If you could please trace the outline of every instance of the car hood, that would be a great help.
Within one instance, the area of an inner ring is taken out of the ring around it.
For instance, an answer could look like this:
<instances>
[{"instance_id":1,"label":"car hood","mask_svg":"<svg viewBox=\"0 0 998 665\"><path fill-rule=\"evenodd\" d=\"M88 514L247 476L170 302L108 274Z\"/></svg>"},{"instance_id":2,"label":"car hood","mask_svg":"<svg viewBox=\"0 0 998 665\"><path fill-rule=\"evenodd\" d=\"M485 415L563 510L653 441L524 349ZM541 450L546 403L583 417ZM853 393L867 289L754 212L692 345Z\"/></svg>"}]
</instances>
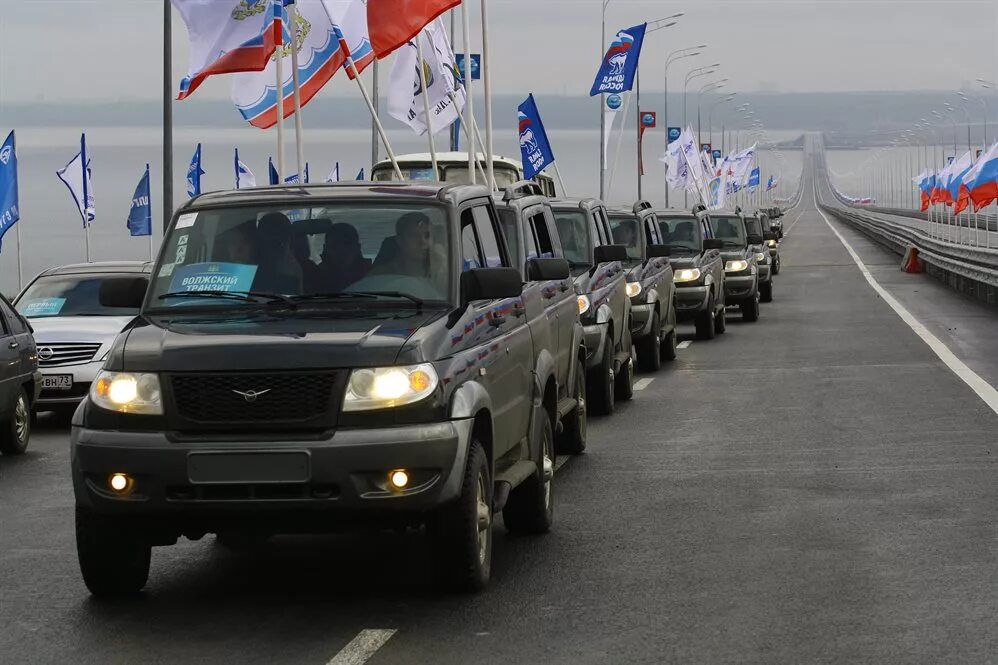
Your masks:
<instances>
[{"instance_id":1,"label":"car hood","mask_svg":"<svg viewBox=\"0 0 998 665\"><path fill-rule=\"evenodd\" d=\"M729 260L746 259L748 254L748 248L742 248L736 249L728 248L721 251L721 256L723 260L727 261Z\"/></svg>"},{"instance_id":2,"label":"car hood","mask_svg":"<svg viewBox=\"0 0 998 665\"><path fill-rule=\"evenodd\" d=\"M133 320L134 316L66 316L64 317L37 317L29 319L36 342L40 345L56 342L110 342Z\"/></svg>"},{"instance_id":3,"label":"car hood","mask_svg":"<svg viewBox=\"0 0 998 665\"><path fill-rule=\"evenodd\" d=\"M393 365L408 339L422 326L444 314L439 309L419 313L405 311L386 314L365 314L360 316L286 317L275 318L267 316L218 319L165 319L158 317L141 317L130 331L119 339L107 361L107 369L134 371L221 371L321 369Z\"/></svg>"},{"instance_id":4,"label":"car hood","mask_svg":"<svg viewBox=\"0 0 998 665\"><path fill-rule=\"evenodd\" d=\"M697 267L700 263L700 255L682 255L678 256L672 256L668 258L674 269L679 269Z\"/></svg>"}]
</instances>

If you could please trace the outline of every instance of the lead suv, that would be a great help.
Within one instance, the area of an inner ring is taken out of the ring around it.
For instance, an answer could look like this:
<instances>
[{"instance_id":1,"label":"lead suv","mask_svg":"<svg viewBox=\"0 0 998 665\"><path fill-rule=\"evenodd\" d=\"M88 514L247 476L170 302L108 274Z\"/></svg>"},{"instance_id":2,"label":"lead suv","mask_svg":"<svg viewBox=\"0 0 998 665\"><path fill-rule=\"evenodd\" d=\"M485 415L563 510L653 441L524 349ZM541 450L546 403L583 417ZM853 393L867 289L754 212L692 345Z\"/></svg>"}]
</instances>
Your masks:
<instances>
[{"instance_id":1,"label":"lead suv","mask_svg":"<svg viewBox=\"0 0 998 665\"><path fill-rule=\"evenodd\" d=\"M395 183L342 184L222 192L196 197L179 210L169 228L147 293L144 283L109 283L100 296L107 306L141 305L140 315L116 341L85 402L73 417L71 447L78 553L84 580L94 595L134 592L146 584L151 548L214 532L224 540L375 525L428 527L442 579L461 589L482 589L491 577L494 514L501 509L508 531L540 534L552 524L553 425L558 415L558 381L551 351L534 340L536 313L524 299L521 275L510 259L489 190L481 186Z\"/></svg>"},{"instance_id":2,"label":"lead suv","mask_svg":"<svg viewBox=\"0 0 998 665\"><path fill-rule=\"evenodd\" d=\"M677 315L679 321L694 321L699 339L712 339L726 330L724 266L720 251L723 242L714 238L707 212L703 208L690 212L675 210L665 210L657 212L662 237L670 249L670 259L673 268L676 287Z\"/></svg>"},{"instance_id":3,"label":"lead suv","mask_svg":"<svg viewBox=\"0 0 998 665\"><path fill-rule=\"evenodd\" d=\"M558 451L576 454L585 451L587 432L586 381L585 371L586 351L574 286L551 209L539 186L535 182L521 181L494 195L508 250L525 283L523 295L525 306L532 321L531 330L534 343L551 351L550 361L556 368L558 399Z\"/></svg>"},{"instance_id":4,"label":"lead suv","mask_svg":"<svg viewBox=\"0 0 998 665\"><path fill-rule=\"evenodd\" d=\"M613 412L618 390L625 399L630 397L629 391L620 389L625 380L630 385L632 349L629 327L631 303L626 291L626 272L622 263L627 261L626 248L613 243L605 206L598 199L550 199L560 242L574 278L579 314L583 327L587 359L587 405L591 413L607 415Z\"/></svg>"},{"instance_id":5,"label":"lead suv","mask_svg":"<svg viewBox=\"0 0 998 665\"><path fill-rule=\"evenodd\" d=\"M762 238L748 235L743 217L737 212L714 211L710 216L710 226L715 238L721 241L721 257L724 262L725 280L725 301L727 306L739 306L744 322L754 322L758 320L760 307L759 272L757 254L750 246L762 244Z\"/></svg>"}]
</instances>

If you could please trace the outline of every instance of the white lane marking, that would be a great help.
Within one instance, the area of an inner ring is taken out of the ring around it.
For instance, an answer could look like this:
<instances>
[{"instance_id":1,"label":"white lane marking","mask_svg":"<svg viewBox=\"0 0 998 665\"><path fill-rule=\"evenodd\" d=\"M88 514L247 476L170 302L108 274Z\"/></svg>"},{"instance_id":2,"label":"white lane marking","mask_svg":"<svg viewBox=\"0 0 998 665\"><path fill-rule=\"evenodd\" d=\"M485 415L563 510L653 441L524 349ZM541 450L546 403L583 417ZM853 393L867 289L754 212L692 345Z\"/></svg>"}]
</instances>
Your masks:
<instances>
[{"instance_id":1,"label":"white lane marking","mask_svg":"<svg viewBox=\"0 0 998 665\"><path fill-rule=\"evenodd\" d=\"M364 629L358 635L327 663L327 665L362 665L367 661L396 633L396 629Z\"/></svg>"},{"instance_id":2,"label":"white lane marking","mask_svg":"<svg viewBox=\"0 0 998 665\"><path fill-rule=\"evenodd\" d=\"M788 235L793 228L801 218L803 215L804 211L802 210L797 217L793 223L787 229L784 233L784 236Z\"/></svg>"},{"instance_id":3,"label":"white lane marking","mask_svg":"<svg viewBox=\"0 0 998 665\"><path fill-rule=\"evenodd\" d=\"M655 380L650 378L645 378L639 380L634 383L633 390L638 391L643 390Z\"/></svg>"},{"instance_id":4,"label":"white lane marking","mask_svg":"<svg viewBox=\"0 0 998 665\"><path fill-rule=\"evenodd\" d=\"M556 474L571 458L571 456L566 455L558 458L556 460L554 468Z\"/></svg>"},{"instance_id":5,"label":"white lane marking","mask_svg":"<svg viewBox=\"0 0 998 665\"><path fill-rule=\"evenodd\" d=\"M689 340L685 340L677 344L677 349L685 349L689 347L692 343L693 342Z\"/></svg>"},{"instance_id":6,"label":"white lane marking","mask_svg":"<svg viewBox=\"0 0 998 665\"><path fill-rule=\"evenodd\" d=\"M817 204L816 186L813 186L815 208L828 226L841 242L856 264L866 280L876 292L898 315L930 348L951 371L974 391L994 412L998 415L998 391L972 370L950 351L948 347L935 336L900 303L877 282L859 256L847 241L831 223Z\"/></svg>"}]
</instances>

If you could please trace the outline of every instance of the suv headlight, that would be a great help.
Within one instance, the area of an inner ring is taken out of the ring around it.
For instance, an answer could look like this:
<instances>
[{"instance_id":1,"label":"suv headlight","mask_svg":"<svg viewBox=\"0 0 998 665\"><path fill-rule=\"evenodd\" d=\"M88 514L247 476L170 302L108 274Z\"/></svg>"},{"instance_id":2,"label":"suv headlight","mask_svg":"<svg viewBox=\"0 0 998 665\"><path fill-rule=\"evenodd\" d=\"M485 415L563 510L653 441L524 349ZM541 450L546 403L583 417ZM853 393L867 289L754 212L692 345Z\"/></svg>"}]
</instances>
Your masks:
<instances>
[{"instance_id":1,"label":"suv headlight","mask_svg":"<svg viewBox=\"0 0 998 665\"><path fill-rule=\"evenodd\" d=\"M355 369L351 373L343 403L343 412L351 412L392 408L417 402L431 395L440 383L432 364L420 364L419 365L395 367Z\"/></svg>"},{"instance_id":2,"label":"suv headlight","mask_svg":"<svg viewBox=\"0 0 998 665\"><path fill-rule=\"evenodd\" d=\"M674 274L674 283L688 283L697 281L701 276L701 272L697 267L692 269L681 269Z\"/></svg>"},{"instance_id":3,"label":"suv headlight","mask_svg":"<svg viewBox=\"0 0 998 665\"><path fill-rule=\"evenodd\" d=\"M747 261L743 260L730 260L725 263L725 272L742 272L748 269L749 265Z\"/></svg>"},{"instance_id":4,"label":"suv headlight","mask_svg":"<svg viewBox=\"0 0 998 665\"><path fill-rule=\"evenodd\" d=\"M577 295L577 302L580 316L583 315L590 310L591 306L591 301L587 295Z\"/></svg>"},{"instance_id":5,"label":"suv headlight","mask_svg":"<svg viewBox=\"0 0 998 665\"><path fill-rule=\"evenodd\" d=\"M777 240L775 239L771 239L767 241L767 245L771 248L773 248L777 246Z\"/></svg>"},{"instance_id":6,"label":"suv headlight","mask_svg":"<svg viewBox=\"0 0 998 665\"><path fill-rule=\"evenodd\" d=\"M757 262L765 263L768 257L769 256L765 253L757 253L755 257Z\"/></svg>"},{"instance_id":7,"label":"suv headlight","mask_svg":"<svg viewBox=\"0 0 998 665\"><path fill-rule=\"evenodd\" d=\"M163 415L162 396L159 378L156 374L119 372L105 371L101 370L91 385L90 398L95 405L106 410L124 413L152 415Z\"/></svg>"},{"instance_id":8,"label":"suv headlight","mask_svg":"<svg viewBox=\"0 0 998 665\"><path fill-rule=\"evenodd\" d=\"M626 295L631 298L638 296L642 290L642 285L638 282L628 282L626 285Z\"/></svg>"}]
</instances>

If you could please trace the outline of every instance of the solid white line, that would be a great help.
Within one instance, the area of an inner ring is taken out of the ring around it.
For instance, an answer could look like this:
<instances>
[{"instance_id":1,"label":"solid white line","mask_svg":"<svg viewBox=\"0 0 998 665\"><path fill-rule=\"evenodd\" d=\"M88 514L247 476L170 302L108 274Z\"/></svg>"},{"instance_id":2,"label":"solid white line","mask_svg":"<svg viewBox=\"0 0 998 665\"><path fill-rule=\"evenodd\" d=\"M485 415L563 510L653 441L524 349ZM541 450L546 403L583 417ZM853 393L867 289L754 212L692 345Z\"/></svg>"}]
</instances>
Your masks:
<instances>
[{"instance_id":1,"label":"solid white line","mask_svg":"<svg viewBox=\"0 0 998 665\"><path fill-rule=\"evenodd\" d=\"M376 652L396 633L396 629L364 629L358 635L327 663L327 665L362 665Z\"/></svg>"},{"instance_id":2,"label":"solid white line","mask_svg":"<svg viewBox=\"0 0 998 665\"><path fill-rule=\"evenodd\" d=\"M636 381L633 387L633 390L638 391L643 390L655 380L650 378L644 378Z\"/></svg>"},{"instance_id":3,"label":"solid white line","mask_svg":"<svg viewBox=\"0 0 998 665\"><path fill-rule=\"evenodd\" d=\"M566 455L557 458L555 464L554 469L556 473L568 462L571 456Z\"/></svg>"},{"instance_id":4,"label":"solid white line","mask_svg":"<svg viewBox=\"0 0 998 665\"><path fill-rule=\"evenodd\" d=\"M677 349L685 349L689 347L692 343L692 341L688 340L680 342L677 345Z\"/></svg>"},{"instance_id":5,"label":"solid white line","mask_svg":"<svg viewBox=\"0 0 998 665\"><path fill-rule=\"evenodd\" d=\"M952 372L972 389L994 412L998 415L998 391L972 370L951 352L948 347L935 336L899 302L878 283L852 247L817 206L816 185L813 194L814 195L815 208L848 252L867 281L876 292L929 347Z\"/></svg>"}]
</instances>

